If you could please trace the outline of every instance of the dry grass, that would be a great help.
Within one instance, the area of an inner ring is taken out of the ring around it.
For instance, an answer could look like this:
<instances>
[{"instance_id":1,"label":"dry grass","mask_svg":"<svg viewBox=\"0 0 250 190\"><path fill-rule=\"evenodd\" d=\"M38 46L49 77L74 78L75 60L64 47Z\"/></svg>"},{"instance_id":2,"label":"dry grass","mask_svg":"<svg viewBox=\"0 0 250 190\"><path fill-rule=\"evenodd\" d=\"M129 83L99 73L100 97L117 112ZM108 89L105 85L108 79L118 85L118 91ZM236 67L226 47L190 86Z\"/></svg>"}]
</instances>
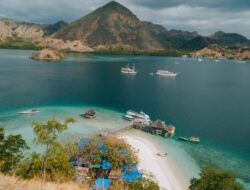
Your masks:
<instances>
[{"instance_id":1,"label":"dry grass","mask_svg":"<svg viewBox=\"0 0 250 190\"><path fill-rule=\"evenodd\" d=\"M76 184L72 183L63 183L59 184L53 183L48 182L44 184L43 189L41 189L41 181L37 180L22 180L15 177L8 176L4 176L0 174L0 190L89 190L89 188L88 187L80 186Z\"/></svg>"}]
</instances>

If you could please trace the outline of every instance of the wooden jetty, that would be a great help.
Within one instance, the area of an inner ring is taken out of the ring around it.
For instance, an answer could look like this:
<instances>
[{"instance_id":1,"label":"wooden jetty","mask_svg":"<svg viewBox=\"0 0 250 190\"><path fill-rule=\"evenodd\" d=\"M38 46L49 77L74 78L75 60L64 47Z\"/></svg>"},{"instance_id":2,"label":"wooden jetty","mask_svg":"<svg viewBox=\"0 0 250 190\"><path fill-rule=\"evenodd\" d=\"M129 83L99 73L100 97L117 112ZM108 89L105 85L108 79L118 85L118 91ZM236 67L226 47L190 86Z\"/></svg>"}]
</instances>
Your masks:
<instances>
[{"instance_id":1,"label":"wooden jetty","mask_svg":"<svg viewBox=\"0 0 250 190\"><path fill-rule=\"evenodd\" d=\"M121 127L120 127L113 129L107 130L101 133L100 136L109 136L114 135L125 132L126 131L133 128L134 126L134 124L129 123L131 124Z\"/></svg>"}]
</instances>

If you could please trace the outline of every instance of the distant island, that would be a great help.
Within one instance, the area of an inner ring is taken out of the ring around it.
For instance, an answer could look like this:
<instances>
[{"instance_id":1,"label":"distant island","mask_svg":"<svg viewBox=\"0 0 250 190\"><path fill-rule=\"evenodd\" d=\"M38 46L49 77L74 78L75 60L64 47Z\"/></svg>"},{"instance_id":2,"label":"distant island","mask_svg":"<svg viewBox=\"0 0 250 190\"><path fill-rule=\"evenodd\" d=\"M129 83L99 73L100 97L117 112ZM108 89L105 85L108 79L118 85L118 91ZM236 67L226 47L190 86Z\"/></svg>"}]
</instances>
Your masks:
<instances>
[{"instance_id":1,"label":"distant island","mask_svg":"<svg viewBox=\"0 0 250 190\"><path fill-rule=\"evenodd\" d=\"M33 53L32 54L30 58L32 59L39 60L57 61L61 60L65 57L64 56L63 52L61 52L57 50L54 50L45 48L41 50Z\"/></svg>"},{"instance_id":2,"label":"distant island","mask_svg":"<svg viewBox=\"0 0 250 190\"><path fill-rule=\"evenodd\" d=\"M216 45L218 48L213 48L213 52L219 50L215 57L210 54L209 57L217 58L218 55L225 57L236 59L250 59L250 40L240 34L234 33L225 33L220 31L210 36L202 36L196 32L192 32L177 30L167 30L162 26L145 21L142 21L128 9L115 1L112 1L107 4L97 9L91 13L75 21L68 23L61 21L51 25L28 23L6 19L0 19L0 48L31 49L35 49L50 48L67 52L90 52L102 54L117 54L140 55L166 55L170 56L193 55L198 52L200 57L207 57L208 55L202 51L205 47L210 49Z\"/></svg>"}]
</instances>

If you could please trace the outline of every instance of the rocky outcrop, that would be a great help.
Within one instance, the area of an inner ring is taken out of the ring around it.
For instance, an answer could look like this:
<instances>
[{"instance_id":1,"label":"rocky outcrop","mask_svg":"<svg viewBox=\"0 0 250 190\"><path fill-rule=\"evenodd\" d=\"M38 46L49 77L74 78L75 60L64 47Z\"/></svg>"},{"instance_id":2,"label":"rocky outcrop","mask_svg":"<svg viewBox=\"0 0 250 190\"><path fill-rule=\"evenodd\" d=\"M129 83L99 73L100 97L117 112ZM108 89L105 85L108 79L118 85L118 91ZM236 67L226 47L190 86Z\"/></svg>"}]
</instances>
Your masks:
<instances>
[{"instance_id":1,"label":"rocky outcrop","mask_svg":"<svg viewBox=\"0 0 250 190\"><path fill-rule=\"evenodd\" d=\"M225 57L230 59L245 60L249 60L250 58L250 48L246 48L236 49L235 50L224 48L216 44L213 44L194 53L193 52L193 57L207 57L216 59L218 58Z\"/></svg>"},{"instance_id":2,"label":"rocky outcrop","mask_svg":"<svg viewBox=\"0 0 250 190\"><path fill-rule=\"evenodd\" d=\"M236 51L232 53L232 57L239 60L250 60L250 49L248 48L244 48L246 49L242 49L238 51Z\"/></svg>"},{"instance_id":3,"label":"rocky outcrop","mask_svg":"<svg viewBox=\"0 0 250 190\"><path fill-rule=\"evenodd\" d=\"M215 59L219 58L223 56L226 56L229 52L225 49L216 44L213 44L194 53L193 52L193 57L208 57L215 58Z\"/></svg>"},{"instance_id":4,"label":"rocky outcrop","mask_svg":"<svg viewBox=\"0 0 250 190\"><path fill-rule=\"evenodd\" d=\"M43 49L39 51L33 53L32 52L31 59L40 60L56 61L58 61L64 58L64 54L61 52L57 50L47 49L48 48L44 49Z\"/></svg>"},{"instance_id":5,"label":"rocky outcrop","mask_svg":"<svg viewBox=\"0 0 250 190\"><path fill-rule=\"evenodd\" d=\"M28 40L33 41L33 40L42 38L44 34L43 30L44 26L44 25L29 23L20 22L8 19L4 19L0 20L0 38L3 42L4 41L8 38L19 38Z\"/></svg>"},{"instance_id":6,"label":"rocky outcrop","mask_svg":"<svg viewBox=\"0 0 250 190\"><path fill-rule=\"evenodd\" d=\"M82 41L78 40L69 40L63 41L62 39L58 39L47 36L43 32L47 30L48 26L44 25L20 22L7 19L4 19L0 20L0 45L3 44L11 46L13 42L17 42L18 41L20 45L28 43L32 44L32 47L44 48L48 48L55 49L60 51L73 52L90 52L94 50L88 47L89 46L84 45Z\"/></svg>"}]
</instances>

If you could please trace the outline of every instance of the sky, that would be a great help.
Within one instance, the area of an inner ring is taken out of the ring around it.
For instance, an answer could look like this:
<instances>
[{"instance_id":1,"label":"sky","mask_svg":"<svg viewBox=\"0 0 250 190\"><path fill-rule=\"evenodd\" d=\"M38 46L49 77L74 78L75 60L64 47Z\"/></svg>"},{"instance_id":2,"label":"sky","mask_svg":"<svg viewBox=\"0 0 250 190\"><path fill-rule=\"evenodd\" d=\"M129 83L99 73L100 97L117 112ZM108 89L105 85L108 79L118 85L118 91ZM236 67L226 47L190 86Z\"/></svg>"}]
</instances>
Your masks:
<instances>
[{"instance_id":1,"label":"sky","mask_svg":"<svg viewBox=\"0 0 250 190\"><path fill-rule=\"evenodd\" d=\"M177 29L191 31L197 31L201 34L206 35L210 35L216 31L235 32L242 34L249 38L250 38L250 0L116 0L131 10L138 18L158 24L160 24L169 30L172 29ZM70 22L87 14L99 7L109 2L109 0L0 0L0 17L15 19L31 22L44 23L53 23L59 20Z\"/></svg>"}]
</instances>

